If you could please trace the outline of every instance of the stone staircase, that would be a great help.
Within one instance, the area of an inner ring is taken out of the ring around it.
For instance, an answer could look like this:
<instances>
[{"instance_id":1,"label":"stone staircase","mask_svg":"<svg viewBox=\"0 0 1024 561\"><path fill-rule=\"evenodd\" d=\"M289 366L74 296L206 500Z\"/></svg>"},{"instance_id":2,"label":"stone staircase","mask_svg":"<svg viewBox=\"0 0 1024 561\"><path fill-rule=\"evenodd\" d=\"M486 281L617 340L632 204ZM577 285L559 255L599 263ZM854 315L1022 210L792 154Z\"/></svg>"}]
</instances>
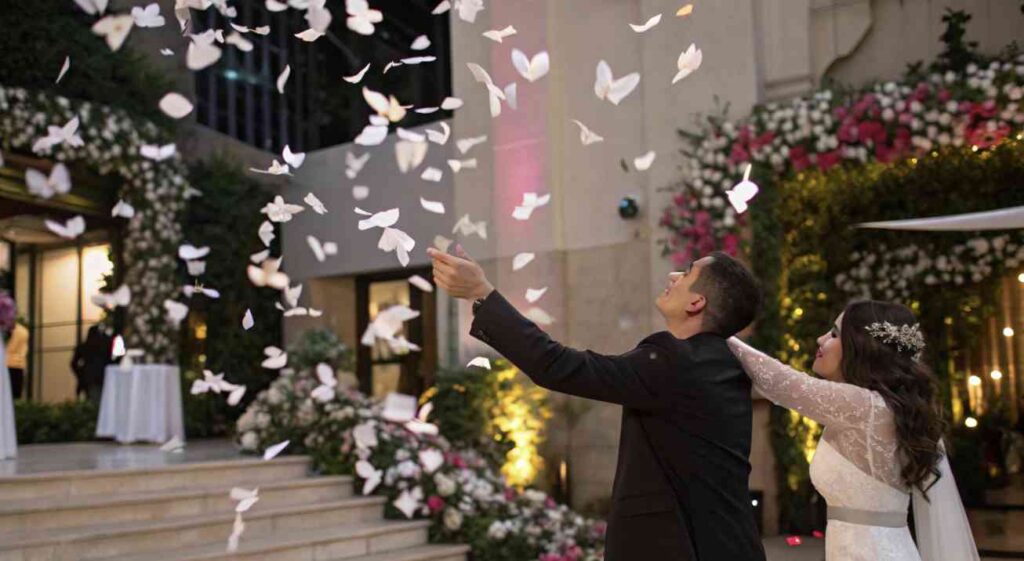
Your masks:
<instances>
[{"instance_id":1,"label":"stone staircase","mask_svg":"<svg viewBox=\"0 0 1024 561\"><path fill-rule=\"evenodd\" d=\"M977 545L984 560L1007 559L1024 560L1024 477L1017 476L1007 488L995 490L991 490L986 493L986 505L969 509L968 514Z\"/></svg>"},{"instance_id":2,"label":"stone staircase","mask_svg":"<svg viewBox=\"0 0 1024 561\"><path fill-rule=\"evenodd\" d=\"M428 521L392 521L383 519L385 498L355 496L351 476L309 477L309 460L304 457L285 457L266 462L252 458L196 462L137 469L67 471L0 477L0 561L199 561L228 560L297 561L466 561L467 545L427 545ZM259 488L259 500L244 516L245 528L238 551L228 554L225 547L234 521L234 503L227 493L232 487Z\"/></svg>"}]
</instances>

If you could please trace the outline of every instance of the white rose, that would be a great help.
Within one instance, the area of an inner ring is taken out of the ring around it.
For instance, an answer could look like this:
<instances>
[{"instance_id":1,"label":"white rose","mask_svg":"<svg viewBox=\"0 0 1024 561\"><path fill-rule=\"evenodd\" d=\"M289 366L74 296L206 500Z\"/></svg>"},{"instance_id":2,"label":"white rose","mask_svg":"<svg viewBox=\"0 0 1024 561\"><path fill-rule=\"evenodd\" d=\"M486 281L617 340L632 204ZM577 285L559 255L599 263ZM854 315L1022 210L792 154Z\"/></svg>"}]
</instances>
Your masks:
<instances>
[{"instance_id":1,"label":"white rose","mask_svg":"<svg viewBox=\"0 0 1024 561\"><path fill-rule=\"evenodd\" d=\"M488 538L499 541L504 540L508 533L508 529L503 522L495 520L488 529Z\"/></svg>"},{"instance_id":2,"label":"white rose","mask_svg":"<svg viewBox=\"0 0 1024 561\"><path fill-rule=\"evenodd\" d=\"M256 450L259 443L259 440L255 432L250 431L244 433L241 439L241 445L244 450Z\"/></svg>"},{"instance_id":3,"label":"white rose","mask_svg":"<svg viewBox=\"0 0 1024 561\"><path fill-rule=\"evenodd\" d=\"M259 412L256 416L255 421L257 428L263 429L269 426L271 419L270 415L264 412Z\"/></svg>"},{"instance_id":4,"label":"white rose","mask_svg":"<svg viewBox=\"0 0 1024 561\"><path fill-rule=\"evenodd\" d=\"M278 405L283 401L284 397L280 391L276 387L272 387L268 390L267 397L267 401L272 405Z\"/></svg>"},{"instance_id":5,"label":"white rose","mask_svg":"<svg viewBox=\"0 0 1024 561\"><path fill-rule=\"evenodd\" d=\"M462 527L463 519L463 515L459 510L449 507L447 507L443 515L443 521L445 528L451 531L455 531Z\"/></svg>"},{"instance_id":6,"label":"white rose","mask_svg":"<svg viewBox=\"0 0 1024 561\"><path fill-rule=\"evenodd\" d=\"M447 497L455 493L457 489L456 482L441 473L437 473L434 477L434 482L437 488L438 494L443 497Z\"/></svg>"}]
</instances>

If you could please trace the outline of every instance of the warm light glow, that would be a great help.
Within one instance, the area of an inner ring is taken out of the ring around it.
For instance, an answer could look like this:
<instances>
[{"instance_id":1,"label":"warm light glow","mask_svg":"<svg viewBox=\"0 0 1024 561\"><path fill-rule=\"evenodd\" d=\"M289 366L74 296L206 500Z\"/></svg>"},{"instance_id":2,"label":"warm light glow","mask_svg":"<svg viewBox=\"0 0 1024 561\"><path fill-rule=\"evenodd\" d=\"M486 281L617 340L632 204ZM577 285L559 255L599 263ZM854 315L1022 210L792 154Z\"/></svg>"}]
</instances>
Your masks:
<instances>
[{"instance_id":1,"label":"warm light glow","mask_svg":"<svg viewBox=\"0 0 1024 561\"><path fill-rule=\"evenodd\" d=\"M978 420L973 417L967 417L964 422L965 426L968 428L976 428L978 425Z\"/></svg>"},{"instance_id":2,"label":"warm light glow","mask_svg":"<svg viewBox=\"0 0 1024 561\"><path fill-rule=\"evenodd\" d=\"M1006 337L1010 337L1014 336L1014 331L1012 327L1005 327L1002 331L1003 335Z\"/></svg>"},{"instance_id":3,"label":"warm light glow","mask_svg":"<svg viewBox=\"0 0 1024 561\"><path fill-rule=\"evenodd\" d=\"M1017 278L1019 282L1024 283L1024 273L1020 273Z\"/></svg>"},{"instance_id":4,"label":"warm light glow","mask_svg":"<svg viewBox=\"0 0 1024 561\"><path fill-rule=\"evenodd\" d=\"M973 386L977 386L981 385L982 381L980 377L976 375L971 375L968 379L968 381L969 385Z\"/></svg>"},{"instance_id":5,"label":"warm light glow","mask_svg":"<svg viewBox=\"0 0 1024 561\"><path fill-rule=\"evenodd\" d=\"M510 485L522 487L531 484L543 465L543 459L539 452L539 447L543 439L542 433L546 418L550 416L550 412L543 408L538 410L537 405L545 391L532 385L514 382L518 372L513 366L495 373L501 385L506 388L499 394L499 401L494 419L495 427L506 434L515 446L506 454L506 460L501 470ZM567 469L563 463L559 471ZM563 478L567 474L559 473Z\"/></svg>"},{"instance_id":6,"label":"warm light glow","mask_svg":"<svg viewBox=\"0 0 1024 561\"><path fill-rule=\"evenodd\" d=\"M1003 376L1002 372L1000 370L996 369L997 370L992 370L990 374L991 379L996 380L1001 380Z\"/></svg>"},{"instance_id":7,"label":"warm light glow","mask_svg":"<svg viewBox=\"0 0 1024 561\"><path fill-rule=\"evenodd\" d=\"M198 340L205 340L207 337L207 325L204 323L200 323L195 326L195 338Z\"/></svg>"},{"instance_id":8,"label":"warm light glow","mask_svg":"<svg viewBox=\"0 0 1024 561\"><path fill-rule=\"evenodd\" d=\"M114 265L109 258L109 244L90 246L83 248L81 265L82 277L82 312L83 320L88 322L97 321L102 318L103 312L102 308L95 305L91 302L91 297L99 292L105 276L113 272ZM113 291L117 286L107 286L106 290Z\"/></svg>"},{"instance_id":9,"label":"warm light glow","mask_svg":"<svg viewBox=\"0 0 1024 561\"><path fill-rule=\"evenodd\" d=\"M801 318L804 312L802 308L798 307L794 309L793 313L793 317L798 319Z\"/></svg>"}]
</instances>

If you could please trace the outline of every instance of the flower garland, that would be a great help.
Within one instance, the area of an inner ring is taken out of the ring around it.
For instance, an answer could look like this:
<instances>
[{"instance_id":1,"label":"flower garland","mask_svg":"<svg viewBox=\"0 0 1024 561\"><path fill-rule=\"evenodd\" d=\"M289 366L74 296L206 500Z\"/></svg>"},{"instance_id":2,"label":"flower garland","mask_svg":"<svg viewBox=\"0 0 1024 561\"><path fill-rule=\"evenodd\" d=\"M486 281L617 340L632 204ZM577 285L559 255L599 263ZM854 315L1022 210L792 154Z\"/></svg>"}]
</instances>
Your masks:
<instances>
[{"instance_id":1,"label":"flower garland","mask_svg":"<svg viewBox=\"0 0 1024 561\"><path fill-rule=\"evenodd\" d=\"M725 193L738 181L748 163L762 179L762 189L771 188L771 181L814 166L824 171L842 162L891 162L900 158L925 154L941 146L975 146L981 150L1024 128L1024 55L1010 55L981 66L970 63L963 72L935 72L903 82L880 82L860 92L842 96L828 89L785 103L772 103L756 107L750 117L736 123L710 117L703 132L692 137L694 149L686 154L683 169L688 178L663 213L659 224L670 231L662 250L679 267L694 257L718 248L736 255L746 216L736 214ZM930 271L941 277L944 271Z\"/></svg>"},{"instance_id":2,"label":"flower garland","mask_svg":"<svg viewBox=\"0 0 1024 561\"><path fill-rule=\"evenodd\" d=\"M33 142L47 134L47 125L62 126L76 116L80 119L79 133L85 143L79 148L62 143L50 150L49 157L59 162L81 162L102 174L117 174L123 181L118 195L135 209L135 215L125 224L123 257L123 281L131 291L124 336L127 347L144 350L146 362L175 363L178 351L177 327L167 321L163 313L163 302L178 294L176 250L182 239L180 220L188 187L183 163L177 154L159 163L142 157L138 152L143 144L161 144L168 141L168 134L149 121L141 121L118 109L86 101L74 101L48 93L0 86L0 145L4 150L30 153Z\"/></svg>"},{"instance_id":3,"label":"flower garland","mask_svg":"<svg viewBox=\"0 0 1024 561\"><path fill-rule=\"evenodd\" d=\"M327 402L312 398L312 391L320 383L308 368L297 372L286 370L255 400L237 422L238 439L242 449L255 452L285 440L291 440L290 453L309 453L319 473L358 475L357 490L387 496L386 516L431 519L430 541L469 543L475 558L484 561L599 561L603 558L604 522L587 519L556 502L544 493L533 489L518 490L474 450L453 448L442 435L436 436L415 432L382 418L382 406L355 390L339 390Z\"/></svg>"}]
</instances>

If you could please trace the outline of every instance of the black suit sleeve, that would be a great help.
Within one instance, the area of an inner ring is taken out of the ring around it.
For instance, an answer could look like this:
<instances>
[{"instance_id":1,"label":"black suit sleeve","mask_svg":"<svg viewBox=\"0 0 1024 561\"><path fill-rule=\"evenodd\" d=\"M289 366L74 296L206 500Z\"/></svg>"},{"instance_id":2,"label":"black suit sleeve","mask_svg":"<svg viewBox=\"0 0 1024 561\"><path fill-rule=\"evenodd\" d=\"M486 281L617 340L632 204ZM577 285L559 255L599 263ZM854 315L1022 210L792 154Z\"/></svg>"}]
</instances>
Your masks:
<instances>
[{"instance_id":1,"label":"black suit sleeve","mask_svg":"<svg viewBox=\"0 0 1024 561\"><path fill-rule=\"evenodd\" d=\"M470 332L472 336L488 344L510 361L540 386L558 392L622 405L633 408L651 410L663 407L665 403L662 387L668 377L675 371L672 352L657 335L647 338L631 351L622 355L612 356L569 348L555 341L531 321L523 316L496 291L494 291L478 306Z\"/></svg>"}]
</instances>

